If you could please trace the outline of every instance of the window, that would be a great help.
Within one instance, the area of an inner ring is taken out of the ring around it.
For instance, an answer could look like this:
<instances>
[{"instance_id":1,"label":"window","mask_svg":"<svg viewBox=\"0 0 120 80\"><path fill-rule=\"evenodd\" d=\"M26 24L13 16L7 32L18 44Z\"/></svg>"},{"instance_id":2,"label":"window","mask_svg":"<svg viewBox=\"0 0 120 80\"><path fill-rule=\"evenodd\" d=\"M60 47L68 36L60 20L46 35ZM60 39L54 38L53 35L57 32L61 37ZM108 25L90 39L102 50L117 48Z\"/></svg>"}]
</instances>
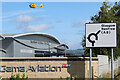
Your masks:
<instances>
[{"instance_id":1,"label":"window","mask_svg":"<svg viewBox=\"0 0 120 80\"><path fill-rule=\"evenodd\" d=\"M51 51L39 51L35 50L35 53L51 53Z\"/></svg>"}]
</instances>

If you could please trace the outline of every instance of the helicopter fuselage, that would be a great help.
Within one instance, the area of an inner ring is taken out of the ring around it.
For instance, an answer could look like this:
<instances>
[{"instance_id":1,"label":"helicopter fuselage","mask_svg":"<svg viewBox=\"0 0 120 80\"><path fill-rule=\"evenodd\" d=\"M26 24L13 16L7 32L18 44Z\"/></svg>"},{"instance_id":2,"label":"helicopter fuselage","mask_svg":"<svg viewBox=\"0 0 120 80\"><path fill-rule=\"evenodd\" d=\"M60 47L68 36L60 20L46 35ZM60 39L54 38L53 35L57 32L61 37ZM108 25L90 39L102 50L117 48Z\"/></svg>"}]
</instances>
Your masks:
<instances>
[{"instance_id":1,"label":"helicopter fuselage","mask_svg":"<svg viewBox=\"0 0 120 80\"><path fill-rule=\"evenodd\" d=\"M37 5L36 4L32 4L28 6L31 8L36 8Z\"/></svg>"}]
</instances>

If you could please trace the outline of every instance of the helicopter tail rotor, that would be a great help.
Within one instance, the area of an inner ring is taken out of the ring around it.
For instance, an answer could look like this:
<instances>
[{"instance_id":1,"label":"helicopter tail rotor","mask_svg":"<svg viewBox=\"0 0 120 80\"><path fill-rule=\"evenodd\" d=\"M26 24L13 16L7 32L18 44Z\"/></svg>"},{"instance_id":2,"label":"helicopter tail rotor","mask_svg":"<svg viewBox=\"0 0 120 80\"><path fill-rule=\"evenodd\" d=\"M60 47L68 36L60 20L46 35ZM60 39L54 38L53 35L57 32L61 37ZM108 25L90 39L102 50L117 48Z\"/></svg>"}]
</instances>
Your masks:
<instances>
[{"instance_id":1,"label":"helicopter tail rotor","mask_svg":"<svg viewBox=\"0 0 120 80\"><path fill-rule=\"evenodd\" d=\"M38 7L42 8L43 6L43 4L42 4Z\"/></svg>"}]
</instances>

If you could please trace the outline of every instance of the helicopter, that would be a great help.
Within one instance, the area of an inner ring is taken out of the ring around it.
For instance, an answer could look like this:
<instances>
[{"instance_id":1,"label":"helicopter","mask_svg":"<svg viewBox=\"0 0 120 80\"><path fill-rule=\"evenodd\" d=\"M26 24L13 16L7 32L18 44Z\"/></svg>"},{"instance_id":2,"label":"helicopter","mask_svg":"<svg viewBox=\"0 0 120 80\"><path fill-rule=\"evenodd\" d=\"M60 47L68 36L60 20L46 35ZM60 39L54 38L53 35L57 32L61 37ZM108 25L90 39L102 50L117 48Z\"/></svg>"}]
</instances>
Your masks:
<instances>
[{"instance_id":1,"label":"helicopter","mask_svg":"<svg viewBox=\"0 0 120 80\"><path fill-rule=\"evenodd\" d=\"M34 4L30 4L29 7L32 8L40 7L41 9L43 6L43 4L39 5L37 5L33 3Z\"/></svg>"}]
</instances>

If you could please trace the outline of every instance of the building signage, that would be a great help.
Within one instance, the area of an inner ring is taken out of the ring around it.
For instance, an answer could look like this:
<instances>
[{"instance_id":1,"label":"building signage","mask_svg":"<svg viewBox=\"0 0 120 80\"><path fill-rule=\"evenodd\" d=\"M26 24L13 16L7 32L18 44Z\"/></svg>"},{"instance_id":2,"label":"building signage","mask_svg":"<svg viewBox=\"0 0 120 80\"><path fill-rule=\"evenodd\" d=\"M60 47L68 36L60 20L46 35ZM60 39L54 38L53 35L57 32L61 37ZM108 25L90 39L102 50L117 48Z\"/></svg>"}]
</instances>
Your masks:
<instances>
[{"instance_id":1,"label":"building signage","mask_svg":"<svg viewBox=\"0 0 120 80\"><path fill-rule=\"evenodd\" d=\"M117 41L116 36L116 23L86 23L86 47L116 47L117 46L117 42L116 39Z\"/></svg>"},{"instance_id":2,"label":"building signage","mask_svg":"<svg viewBox=\"0 0 120 80\"><path fill-rule=\"evenodd\" d=\"M30 43L39 44L49 44L47 42L43 42L34 40L31 40Z\"/></svg>"},{"instance_id":3,"label":"building signage","mask_svg":"<svg viewBox=\"0 0 120 80\"><path fill-rule=\"evenodd\" d=\"M64 64L61 66L56 66L46 65L42 66L38 65L36 67L29 65L27 68L23 66L8 66L4 65L0 66L0 72L30 72L28 71L35 72L55 72L60 71L60 73L62 68L66 68L70 67L70 64Z\"/></svg>"}]
</instances>

